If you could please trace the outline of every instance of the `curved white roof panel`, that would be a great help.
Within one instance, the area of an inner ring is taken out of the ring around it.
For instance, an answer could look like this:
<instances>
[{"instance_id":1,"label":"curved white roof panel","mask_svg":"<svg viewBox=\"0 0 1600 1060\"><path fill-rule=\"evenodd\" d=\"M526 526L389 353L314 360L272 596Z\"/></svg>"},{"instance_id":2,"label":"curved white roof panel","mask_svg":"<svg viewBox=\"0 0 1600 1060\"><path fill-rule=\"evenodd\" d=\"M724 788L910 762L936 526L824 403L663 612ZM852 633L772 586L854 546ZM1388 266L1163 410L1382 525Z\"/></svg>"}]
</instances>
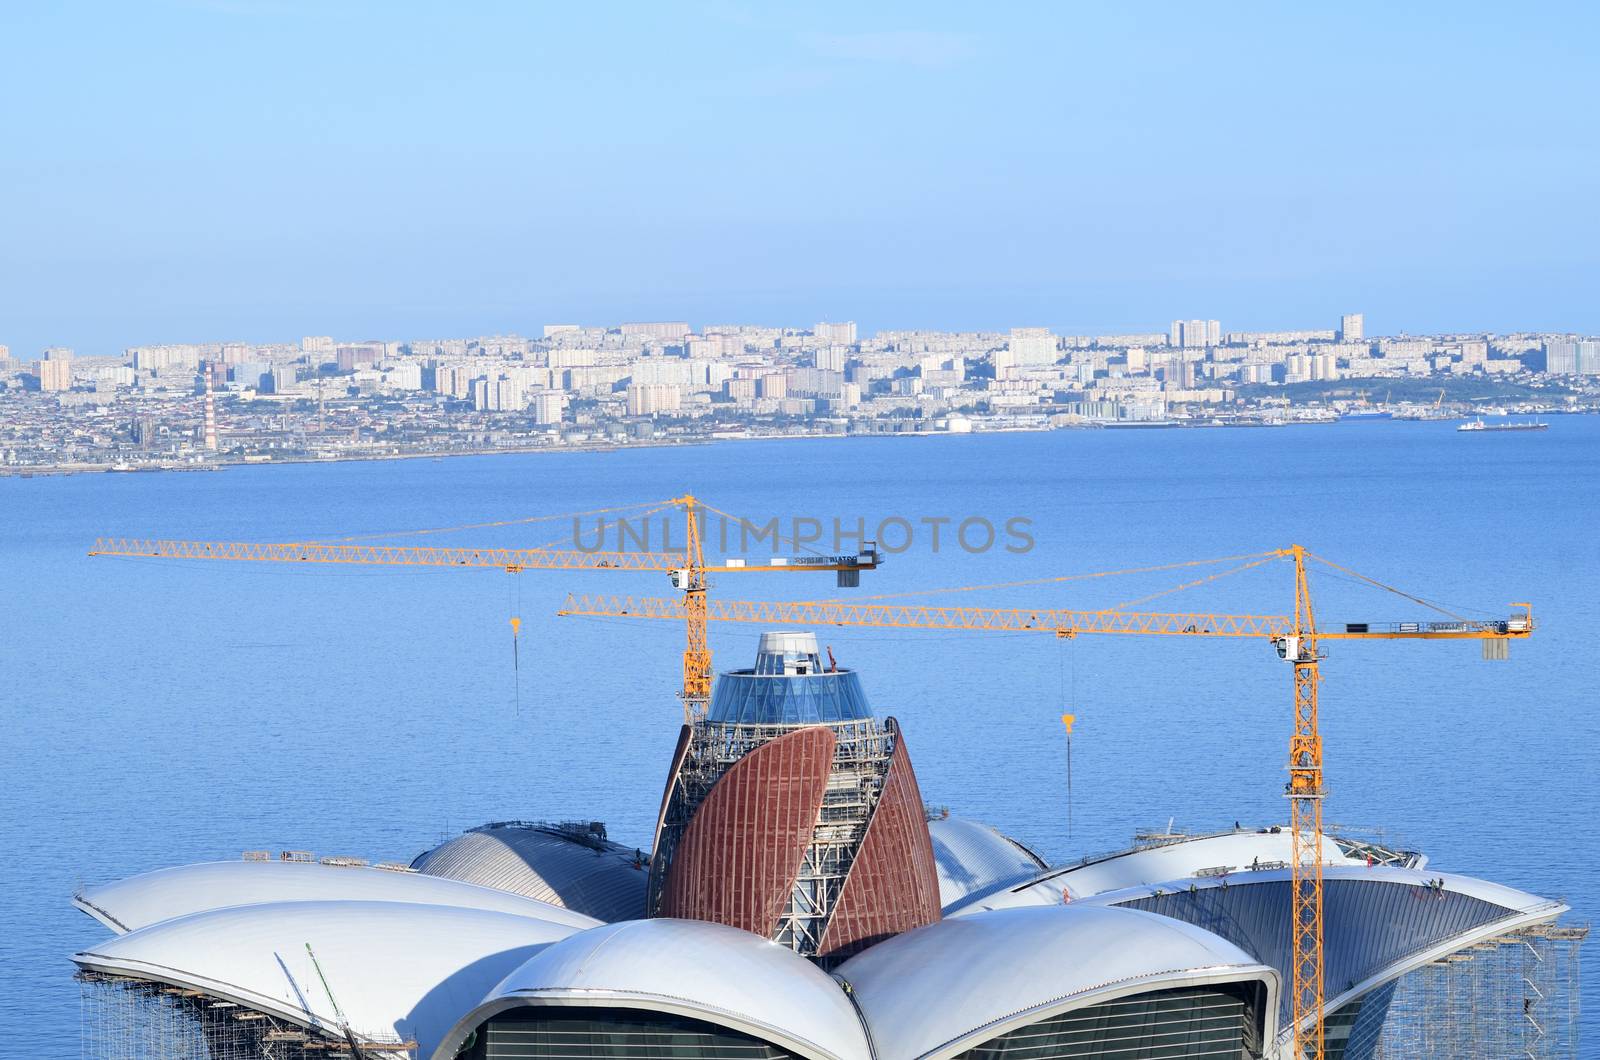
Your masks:
<instances>
[{"instance_id":1,"label":"curved white roof panel","mask_svg":"<svg viewBox=\"0 0 1600 1060\"><path fill-rule=\"evenodd\" d=\"M861 1024L849 999L834 980L788 948L748 932L708 922L659 918L610 924L581 933L543 951L507 976L477 1009L458 1021L434 1057L445 1060L468 1034L493 1015L523 1005L610 1006L668 1012L739 1030L813 1060L866 1060L869 1054Z\"/></svg>"},{"instance_id":2,"label":"curved white roof panel","mask_svg":"<svg viewBox=\"0 0 1600 1060\"><path fill-rule=\"evenodd\" d=\"M582 929L596 925L600 921L555 905L486 887L420 874L372 868L278 861L239 861L203 863L157 870L112 883L83 889L73 900L78 907L119 933L134 931L171 918L226 907L288 901L382 901L455 906L513 913Z\"/></svg>"},{"instance_id":3,"label":"curved white roof panel","mask_svg":"<svg viewBox=\"0 0 1600 1060\"><path fill-rule=\"evenodd\" d=\"M1287 829L1271 830L1243 830L1143 847L1051 869L1015 886L1000 889L956 906L949 914L960 915L979 910L1062 904L1065 891L1072 900L1143 885L1163 884L1221 870L1233 872L1259 865L1286 865L1292 854L1290 833ZM1347 855L1333 838L1325 836L1323 841L1324 863L1331 865L1366 866L1366 859Z\"/></svg>"},{"instance_id":4,"label":"curved white roof panel","mask_svg":"<svg viewBox=\"0 0 1600 1060\"><path fill-rule=\"evenodd\" d=\"M554 826L510 821L472 829L416 857L412 867L425 874L459 880L527 896L571 909L605 922L637 918L644 914L648 867L644 852Z\"/></svg>"},{"instance_id":5,"label":"curved white roof panel","mask_svg":"<svg viewBox=\"0 0 1600 1060\"><path fill-rule=\"evenodd\" d=\"M940 904L948 911L952 904L975 895L986 894L1009 883L1032 879L1047 868L1045 863L1025 847L989 826L963 818L945 817L928 821L939 881Z\"/></svg>"},{"instance_id":6,"label":"curved white roof panel","mask_svg":"<svg viewBox=\"0 0 1600 1060\"><path fill-rule=\"evenodd\" d=\"M193 989L335 1035L339 1024L327 991L332 990L353 1031L375 1042L412 1038L429 1051L460 1014L475 1005L493 985L544 947L575 932L573 927L504 912L433 905L345 900L292 902L224 908L169 920L106 941L72 958L80 967Z\"/></svg>"},{"instance_id":7,"label":"curved white roof panel","mask_svg":"<svg viewBox=\"0 0 1600 1060\"><path fill-rule=\"evenodd\" d=\"M952 1056L1017 1027L1058 1013L1134 992L1183 985L1252 980L1268 984L1268 1034L1274 1033L1278 975L1231 943L1189 924L1148 913L1131 918L1121 915L1137 911L1073 905L1059 908L1015 909L976 913L913 930L877 945L841 965L836 973L849 983L881 1060Z\"/></svg>"}]
</instances>

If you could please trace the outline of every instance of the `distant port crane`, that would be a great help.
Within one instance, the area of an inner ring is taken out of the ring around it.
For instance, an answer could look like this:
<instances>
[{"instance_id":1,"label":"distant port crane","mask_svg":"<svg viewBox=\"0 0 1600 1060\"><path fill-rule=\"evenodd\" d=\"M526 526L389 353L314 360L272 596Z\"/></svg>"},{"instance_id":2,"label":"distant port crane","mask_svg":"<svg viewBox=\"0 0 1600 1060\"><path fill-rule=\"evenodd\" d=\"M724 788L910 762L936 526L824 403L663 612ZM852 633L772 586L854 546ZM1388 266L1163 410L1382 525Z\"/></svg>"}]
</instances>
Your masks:
<instances>
[{"instance_id":1,"label":"distant port crane","mask_svg":"<svg viewBox=\"0 0 1600 1060\"><path fill-rule=\"evenodd\" d=\"M1314 560L1368 584L1422 603L1419 599L1294 546L1231 559L1245 560L1239 567L1177 588L1185 588L1280 559L1293 560L1294 610L1292 615L963 607L879 603L714 601L705 617L712 621L914 629L1052 633L1065 639L1090 634L1267 639L1293 668L1293 731L1289 744L1287 796L1291 807L1291 1019L1294 1057L1318 1060L1325 1058L1322 841L1325 786L1318 704L1322 640L1481 640L1485 659L1507 659L1510 640L1528 637L1534 628L1530 604L1516 604L1522 613L1490 622L1453 617L1447 622L1349 623L1326 629L1316 622L1307 574L1307 560ZM656 619L680 619L696 604L689 599L589 596L570 596L561 614ZM1083 576L1100 577L1130 572L1112 571ZM1197 566L1215 561L1201 561L1173 566Z\"/></svg>"},{"instance_id":2,"label":"distant port crane","mask_svg":"<svg viewBox=\"0 0 1600 1060\"><path fill-rule=\"evenodd\" d=\"M580 548L507 548L391 545L345 541L270 543L129 538L98 538L88 555L222 561L503 569L514 574L532 570L647 571L665 572L682 595L678 614L686 626L681 693L686 722L704 713L709 705L712 681L712 659L706 626L708 574L740 572L836 572L839 587L856 587L862 571L876 569L881 557L871 541L858 554L776 556L766 563L730 559L720 564L706 564L702 539L702 512L710 511L731 520L742 521L707 505L690 493L664 501L412 533L440 533L589 516L617 516L619 525L625 519L642 520L670 508L683 514L683 547L657 551L591 550ZM520 630L520 616L511 617L514 637Z\"/></svg>"}]
</instances>

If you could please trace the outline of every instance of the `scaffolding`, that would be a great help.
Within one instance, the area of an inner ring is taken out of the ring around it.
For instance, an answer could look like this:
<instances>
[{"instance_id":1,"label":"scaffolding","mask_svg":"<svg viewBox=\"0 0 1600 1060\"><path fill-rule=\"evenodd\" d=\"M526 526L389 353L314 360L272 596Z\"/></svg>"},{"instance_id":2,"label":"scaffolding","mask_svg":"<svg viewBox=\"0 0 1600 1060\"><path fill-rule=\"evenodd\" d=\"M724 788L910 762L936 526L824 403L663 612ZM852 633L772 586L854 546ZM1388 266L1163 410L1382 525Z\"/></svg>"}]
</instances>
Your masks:
<instances>
[{"instance_id":1,"label":"scaffolding","mask_svg":"<svg viewBox=\"0 0 1600 1060\"><path fill-rule=\"evenodd\" d=\"M389 1034L343 1036L324 1033L199 991L141 979L87 971L78 973L80 988L82 1057L86 1060L360 1060L416 1060L418 1043Z\"/></svg>"},{"instance_id":2,"label":"scaffolding","mask_svg":"<svg viewBox=\"0 0 1600 1060\"><path fill-rule=\"evenodd\" d=\"M1524 1058L1528 1060L1575 1060L1579 1057L1580 949L1589 928L1540 924L1497 936L1431 963L1405 976L1398 984L1374 1056L1379 1060L1403 1060L1426 1056L1469 1058Z\"/></svg>"},{"instance_id":3,"label":"scaffolding","mask_svg":"<svg viewBox=\"0 0 1600 1060\"><path fill-rule=\"evenodd\" d=\"M898 735L890 725L875 719L825 722L836 738L834 756L820 811L797 878L780 919L775 940L808 957L819 953L822 939L881 792ZM729 724L701 718L693 723L688 751L679 770L652 863L650 910L658 909L666 870L693 815L718 780L741 759L764 744L807 726L798 724Z\"/></svg>"}]
</instances>

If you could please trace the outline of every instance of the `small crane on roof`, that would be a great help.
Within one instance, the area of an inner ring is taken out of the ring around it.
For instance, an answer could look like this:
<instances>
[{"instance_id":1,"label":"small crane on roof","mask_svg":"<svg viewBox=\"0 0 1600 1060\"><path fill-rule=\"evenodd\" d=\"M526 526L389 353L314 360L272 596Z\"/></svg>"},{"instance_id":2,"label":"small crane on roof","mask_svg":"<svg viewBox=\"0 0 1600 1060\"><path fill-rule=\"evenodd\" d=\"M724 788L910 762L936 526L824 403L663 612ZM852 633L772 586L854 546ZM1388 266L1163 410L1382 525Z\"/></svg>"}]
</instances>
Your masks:
<instances>
[{"instance_id":1,"label":"small crane on roof","mask_svg":"<svg viewBox=\"0 0 1600 1060\"><path fill-rule=\"evenodd\" d=\"M306 942L305 947L314 969L333 1008L340 1032L349 1046L354 1060L361 1060L363 1055L361 1046L352 1030L348 1020L336 999L310 943Z\"/></svg>"}]
</instances>

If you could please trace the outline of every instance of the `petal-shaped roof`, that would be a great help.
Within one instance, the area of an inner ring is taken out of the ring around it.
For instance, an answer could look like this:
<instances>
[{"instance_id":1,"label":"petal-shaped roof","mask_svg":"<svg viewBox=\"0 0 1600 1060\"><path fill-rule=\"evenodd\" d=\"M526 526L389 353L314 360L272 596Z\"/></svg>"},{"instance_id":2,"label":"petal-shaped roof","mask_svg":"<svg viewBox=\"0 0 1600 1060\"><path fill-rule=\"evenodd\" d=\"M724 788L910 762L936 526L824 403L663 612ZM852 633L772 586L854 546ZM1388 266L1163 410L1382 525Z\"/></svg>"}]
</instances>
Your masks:
<instances>
[{"instance_id":1,"label":"petal-shaped roof","mask_svg":"<svg viewBox=\"0 0 1600 1060\"><path fill-rule=\"evenodd\" d=\"M508 975L478 1008L460 1020L443 1041L435 1058L446 1058L468 1034L493 1015L527 1003L603 1005L672 1013L739 1030L813 1060L866 1060L869 1054L861 1024L848 997L828 975L789 949L745 931L707 922L659 918L601 926L551 946Z\"/></svg>"},{"instance_id":2,"label":"petal-shaped roof","mask_svg":"<svg viewBox=\"0 0 1600 1060\"><path fill-rule=\"evenodd\" d=\"M578 928L592 927L600 921L558 906L490 888L427 875L372 868L283 861L238 861L203 863L157 870L108 884L83 889L73 900L78 907L119 933L134 931L168 919L213 909L285 901L367 900L454 906L508 912Z\"/></svg>"},{"instance_id":3,"label":"petal-shaped roof","mask_svg":"<svg viewBox=\"0 0 1600 1060\"><path fill-rule=\"evenodd\" d=\"M1020 882L1034 878L1047 868L1046 863L1020 844L987 825L957 816L932 819L928 825L938 873L941 905L948 911L952 905L970 896L986 894L1008 883Z\"/></svg>"},{"instance_id":4,"label":"petal-shaped roof","mask_svg":"<svg viewBox=\"0 0 1600 1060\"><path fill-rule=\"evenodd\" d=\"M416 1039L425 1056L461 1013L471 1008L501 979L546 946L574 933L574 927L505 912L396 902L306 901L224 908L172 919L106 941L72 958L82 968L190 988L312 1028L337 1033L339 1026L329 989L356 1034L376 1040Z\"/></svg>"},{"instance_id":5,"label":"petal-shaped roof","mask_svg":"<svg viewBox=\"0 0 1600 1060\"><path fill-rule=\"evenodd\" d=\"M557 826L519 822L484 825L465 832L418 856L412 864L421 873L464 881L519 894L564 907L605 922L644 916L648 868L643 852L592 836L578 836Z\"/></svg>"},{"instance_id":6,"label":"petal-shaped roof","mask_svg":"<svg viewBox=\"0 0 1600 1060\"><path fill-rule=\"evenodd\" d=\"M1275 1008L1278 975L1231 943L1191 925L1148 913L1131 918L1119 915L1136 911L1073 905L1064 907L998 910L949 919L886 940L845 962L836 973L848 982L867 1025L879 1060L953 1056L1017 1026L1123 994L1182 984L1250 980L1266 983Z\"/></svg>"},{"instance_id":7,"label":"petal-shaped roof","mask_svg":"<svg viewBox=\"0 0 1600 1060\"><path fill-rule=\"evenodd\" d=\"M793 891L827 791L836 745L834 733L826 726L806 726L761 744L738 760L716 782L696 810L670 859L660 907L660 915L722 923L764 936L773 936Z\"/></svg>"},{"instance_id":8,"label":"petal-shaped roof","mask_svg":"<svg viewBox=\"0 0 1600 1060\"><path fill-rule=\"evenodd\" d=\"M829 960L840 960L894 935L941 919L937 874L922 799L903 734L892 717L887 724L897 737L878 800L841 889L831 917L819 944L819 952Z\"/></svg>"}]
</instances>

